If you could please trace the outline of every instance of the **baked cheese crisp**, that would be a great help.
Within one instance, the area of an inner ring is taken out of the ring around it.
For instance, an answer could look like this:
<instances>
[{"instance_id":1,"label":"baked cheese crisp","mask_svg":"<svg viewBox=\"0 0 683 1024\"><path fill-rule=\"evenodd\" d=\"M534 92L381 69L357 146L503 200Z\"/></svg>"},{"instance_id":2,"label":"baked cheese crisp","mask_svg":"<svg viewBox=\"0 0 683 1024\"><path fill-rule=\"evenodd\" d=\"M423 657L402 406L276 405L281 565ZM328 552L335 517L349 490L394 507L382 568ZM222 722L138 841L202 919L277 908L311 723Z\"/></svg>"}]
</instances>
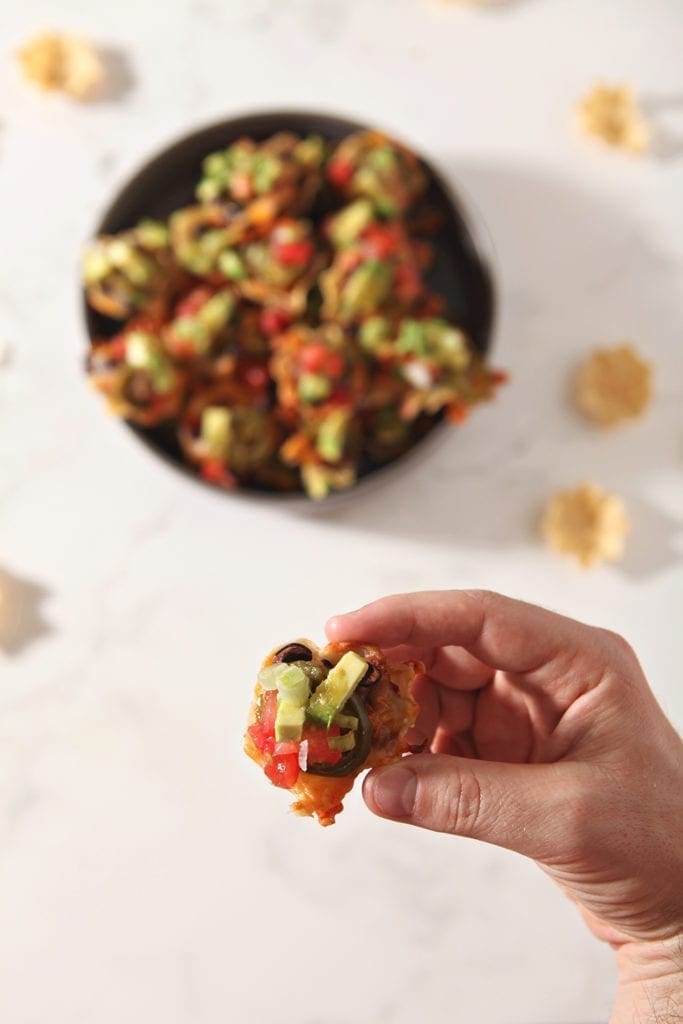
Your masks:
<instances>
[{"instance_id":1,"label":"baked cheese crisp","mask_svg":"<svg viewBox=\"0 0 683 1024\"><path fill-rule=\"evenodd\" d=\"M619 148L635 154L642 154L648 149L651 139L651 127L637 104L633 90L629 85L609 86L599 83L578 103L577 112L580 127L584 134L597 138L613 148Z\"/></svg>"},{"instance_id":2,"label":"baked cheese crisp","mask_svg":"<svg viewBox=\"0 0 683 1024\"><path fill-rule=\"evenodd\" d=\"M105 76L104 65L94 46L84 38L60 33L42 33L33 37L17 54L24 76L41 90L48 92L61 92L77 100L86 100L101 86Z\"/></svg>"},{"instance_id":3,"label":"baked cheese crisp","mask_svg":"<svg viewBox=\"0 0 683 1024\"><path fill-rule=\"evenodd\" d=\"M542 518L541 531L548 545L558 553L567 554L577 559L583 568L589 568L601 562L616 562L623 556L625 540L631 526L624 505L618 496L605 492L593 483L585 482L574 489L558 492L549 499Z\"/></svg>"},{"instance_id":4,"label":"baked cheese crisp","mask_svg":"<svg viewBox=\"0 0 683 1024\"><path fill-rule=\"evenodd\" d=\"M627 343L610 348L598 349L591 353L579 368L575 386L575 401L578 408L589 420L601 427L609 428L629 419L637 418L643 414L652 400L652 365L641 357L631 344Z\"/></svg>"}]
</instances>

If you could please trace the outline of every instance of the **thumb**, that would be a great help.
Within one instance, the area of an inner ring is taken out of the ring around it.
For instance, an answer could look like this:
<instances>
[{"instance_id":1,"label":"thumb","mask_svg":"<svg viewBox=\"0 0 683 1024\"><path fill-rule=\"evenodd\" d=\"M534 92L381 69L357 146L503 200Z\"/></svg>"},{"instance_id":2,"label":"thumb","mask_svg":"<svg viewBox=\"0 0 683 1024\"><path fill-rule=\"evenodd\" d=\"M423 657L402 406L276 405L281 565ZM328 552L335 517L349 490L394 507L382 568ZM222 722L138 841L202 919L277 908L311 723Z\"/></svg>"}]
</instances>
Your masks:
<instances>
[{"instance_id":1,"label":"thumb","mask_svg":"<svg viewBox=\"0 0 683 1024\"><path fill-rule=\"evenodd\" d=\"M362 793L370 809L378 815L436 831L474 838L510 849L540 861L561 849L570 824L567 812L571 808L573 785L564 765L508 764L426 753L403 758L402 762L372 771L365 779Z\"/></svg>"}]
</instances>

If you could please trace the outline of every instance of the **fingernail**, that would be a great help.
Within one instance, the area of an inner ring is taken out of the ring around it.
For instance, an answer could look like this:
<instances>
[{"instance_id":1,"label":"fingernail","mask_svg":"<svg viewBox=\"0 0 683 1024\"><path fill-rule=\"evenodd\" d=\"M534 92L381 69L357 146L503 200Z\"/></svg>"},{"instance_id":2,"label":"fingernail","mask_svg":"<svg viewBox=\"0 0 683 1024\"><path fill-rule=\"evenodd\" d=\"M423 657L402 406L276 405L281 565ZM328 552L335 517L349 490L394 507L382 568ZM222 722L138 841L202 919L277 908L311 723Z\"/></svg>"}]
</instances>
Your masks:
<instances>
[{"instance_id":1,"label":"fingernail","mask_svg":"<svg viewBox=\"0 0 683 1024\"><path fill-rule=\"evenodd\" d=\"M406 817L412 814L415 800L417 784L417 777L414 772L404 767L388 767L371 776L371 798L379 812L389 817Z\"/></svg>"}]
</instances>

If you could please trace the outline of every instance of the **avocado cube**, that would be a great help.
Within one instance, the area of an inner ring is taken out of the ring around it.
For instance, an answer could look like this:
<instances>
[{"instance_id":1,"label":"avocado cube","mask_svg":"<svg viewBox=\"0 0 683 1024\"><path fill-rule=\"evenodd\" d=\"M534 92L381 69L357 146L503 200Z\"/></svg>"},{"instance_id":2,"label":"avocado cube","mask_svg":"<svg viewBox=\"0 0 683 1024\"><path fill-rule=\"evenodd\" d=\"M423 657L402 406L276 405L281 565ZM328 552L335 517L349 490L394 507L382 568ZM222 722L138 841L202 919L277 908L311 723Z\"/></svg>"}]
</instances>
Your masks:
<instances>
[{"instance_id":1,"label":"avocado cube","mask_svg":"<svg viewBox=\"0 0 683 1024\"><path fill-rule=\"evenodd\" d=\"M275 734L276 742L297 742L301 739L305 717L305 708L279 699L277 708L275 724Z\"/></svg>"},{"instance_id":2,"label":"avocado cube","mask_svg":"<svg viewBox=\"0 0 683 1024\"><path fill-rule=\"evenodd\" d=\"M328 726L346 703L358 684L366 674L368 667L368 663L353 651L348 651L330 671L327 677L317 689L308 704L308 712L310 716Z\"/></svg>"}]
</instances>

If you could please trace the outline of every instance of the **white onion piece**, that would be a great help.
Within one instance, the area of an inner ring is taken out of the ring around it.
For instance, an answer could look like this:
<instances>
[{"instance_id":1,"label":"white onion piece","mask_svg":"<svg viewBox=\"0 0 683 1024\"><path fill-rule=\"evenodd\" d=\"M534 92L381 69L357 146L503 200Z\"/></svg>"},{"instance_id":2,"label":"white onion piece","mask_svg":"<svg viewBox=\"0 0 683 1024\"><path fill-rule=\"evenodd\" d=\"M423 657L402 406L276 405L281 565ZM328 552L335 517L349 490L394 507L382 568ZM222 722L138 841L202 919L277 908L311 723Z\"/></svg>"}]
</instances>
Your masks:
<instances>
[{"instance_id":1,"label":"white onion piece","mask_svg":"<svg viewBox=\"0 0 683 1024\"><path fill-rule=\"evenodd\" d=\"M305 772L307 770L308 758L308 747L309 745L307 740L302 740L299 746L298 757L298 762L300 770Z\"/></svg>"}]
</instances>

